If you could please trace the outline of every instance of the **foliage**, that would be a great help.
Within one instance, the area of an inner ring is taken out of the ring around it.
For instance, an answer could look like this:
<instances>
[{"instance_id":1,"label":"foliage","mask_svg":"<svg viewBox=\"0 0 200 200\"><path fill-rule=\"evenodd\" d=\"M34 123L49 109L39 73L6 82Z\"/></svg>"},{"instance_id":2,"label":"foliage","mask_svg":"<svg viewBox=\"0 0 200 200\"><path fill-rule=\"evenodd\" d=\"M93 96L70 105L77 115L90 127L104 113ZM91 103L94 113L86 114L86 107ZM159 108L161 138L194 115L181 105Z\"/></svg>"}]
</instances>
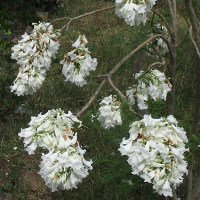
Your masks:
<instances>
[{"instance_id":1,"label":"foliage","mask_svg":"<svg viewBox=\"0 0 200 200\"><path fill-rule=\"evenodd\" d=\"M84 125L82 132L78 136L80 142L87 151L87 157L92 159L94 163L93 170L88 177L83 183L79 185L77 190L65 191L61 191L50 194L46 188L41 188L37 193L33 192L30 188L24 185L22 171L27 170L38 171L40 159L40 154L38 150L35 156L28 157L24 149L22 142L17 135L21 128L26 127L31 117L41 112L44 113L50 109L62 108L64 111L70 110L74 113L78 111L88 100L100 83L101 78L93 77L97 74L105 74L127 54L148 37L148 30L152 27L150 23L140 27L130 27L126 25L123 20L115 17L113 11L108 11L101 14L97 14L74 22L69 28L70 32L61 36L61 40L62 45L42 87L34 96L29 96L24 98L18 97L12 94L9 87L16 76L18 66L9 58L10 48L13 44L6 40L5 44L1 43L0 50L4 55L1 57L0 92L1 96L0 121L1 125L0 130L0 160L2 160L0 172L1 178L9 180L4 185L0 184L0 190L11 193L15 199L62 199L66 198L73 199L132 199L136 200L145 199L154 200L163 198L152 192L151 184L143 184L143 180L136 176L131 175L131 168L128 164L125 157L122 157L118 151L119 145L123 137L128 138L129 124L140 119L135 113L129 111L129 108L126 102L122 102L122 125L110 130L106 130L100 127L100 123L96 120L91 124L91 116L98 108L99 103L101 99L111 93L115 94L111 88L107 86L101 91L96 103L81 117ZM196 81L196 64L195 51L192 46L189 51L190 40L187 36L178 52L177 83L178 87L176 93L176 118L180 120L180 126L183 126L187 133L191 128L196 93L195 89ZM99 62L96 72L87 78L88 86L79 88L69 83L64 82L64 77L61 76L61 68L59 61L63 59L63 54L71 48L72 41L75 41L77 37L77 30L86 35L89 40L88 45L93 57L97 58ZM30 25L34 15L35 6L31 7L29 6L33 1L28 2L23 0L13 4L13 9L9 10L12 1L6 1L0 4L4 6L4 10L1 14L1 22L5 22L3 29L7 33L11 32L12 26L9 20L17 19L21 24ZM58 15L51 15L52 19L60 16L76 16L93 10L112 5L110 1L90 0L67 0L65 3L66 7L60 9ZM127 90L128 86L134 83L132 74L138 63L133 66L133 62L141 54L136 54L124 64L122 68L117 72L113 79L116 85L123 91ZM161 100L156 101L148 100L149 111L155 119L166 115L166 103ZM196 145L200 144L199 136L193 135L188 145L192 149L191 154L199 157L199 149ZM183 38L187 28L180 10L179 26L180 38ZM167 21L170 22L169 12L166 8L165 2L160 1L158 6ZM185 198L185 192L182 185L178 190L179 196ZM147 59L142 68L147 68L152 59ZM64 23L59 22L54 25L60 28ZM160 22L157 16L153 20ZM16 14L18 10L24 11ZM198 169L194 173L199 174ZM198 9L199 4L194 8ZM18 146L17 150L12 149ZM8 21L4 20L8 17ZM190 159L191 155L187 157Z\"/></svg>"}]
</instances>

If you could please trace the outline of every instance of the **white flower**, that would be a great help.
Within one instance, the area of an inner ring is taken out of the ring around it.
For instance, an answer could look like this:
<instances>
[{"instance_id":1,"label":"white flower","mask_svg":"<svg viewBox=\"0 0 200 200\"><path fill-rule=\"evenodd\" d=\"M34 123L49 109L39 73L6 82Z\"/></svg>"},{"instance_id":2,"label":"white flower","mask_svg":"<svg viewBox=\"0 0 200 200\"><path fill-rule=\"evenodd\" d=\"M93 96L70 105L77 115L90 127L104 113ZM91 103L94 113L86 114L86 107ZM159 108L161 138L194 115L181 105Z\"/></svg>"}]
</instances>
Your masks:
<instances>
[{"instance_id":1,"label":"white flower","mask_svg":"<svg viewBox=\"0 0 200 200\"><path fill-rule=\"evenodd\" d=\"M29 154L33 154L36 148L38 147L42 147L47 149L50 150L58 148L62 139L71 138L70 142L74 140L71 139L76 136L73 130L76 127L80 127L81 125L81 121L80 121L74 116L73 116L71 112L68 112L68 114L64 113L61 109L56 109L58 110L50 110L45 114L44 115L40 114L36 117L32 117L30 122L29 123L30 127L21 130L19 134L20 137L24 137L24 145Z\"/></svg>"},{"instance_id":2,"label":"white flower","mask_svg":"<svg viewBox=\"0 0 200 200\"><path fill-rule=\"evenodd\" d=\"M92 59L88 50L85 46L88 42L84 35L80 35L76 42L72 45L75 49L68 53L67 54L61 62L60 62L63 66L62 72L66 79L66 81L70 81L78 86L82 87L83 85L87 84L87 82L84 78L90 74L90 71L94 71L96 70L97 62L96 58Z\"/></svg>"},{"instance_id":3,"label":"white flower","mask_svg":"<svg viewBox=\"0 0 200 200\"><path fill-rule=\"evenodd\" d=\"M154 52L153 48L155 48L161 55L165 55L168 51L168 48L166 42L164 42L162 38L157 38L152 42L150 42L147 46L147 48L150 53L151 54L147 54L150 55L154 54ZM155 29L157 33L161 33L164 34L167 39L171 39L170 38L168 31L165 26L163 26L159 23L155 25ZM148 35L151 36L151 35L152 34Z\"/></svg>"},{"instance_id":4,"label":"white flower","mask_svg":"<svg viewBox=\"0 0 200 200\"><path fill-rule=\"evenodd\" d=\"M169 115L167 118L169 122L170 122L176 125L178 124L178 122L174 116L173 115Z\"/></svg>"},{"instance_id":5,"label":"white flower","mask_svg":"<svg viewBox=\"0 0 200 200\"><path fill-rule=\"evenodd\" d=\"M135 25L145 24L147 20L147 15L151 10L152 6L155 4L156 0L139 1L139 4L137 4L137 1L133 0L117 0L115 1L116 5L116 9L115 13L120 17L125 19L126 23L131 26Z\"/></svg>"},{"instance_id":6,"label":"white flower","mask_svg":"<svg viewBox=\"0 0 200 200\"><path fill-rule=\"evenodd\" d=\"M18 75L14 82L14 83L11 87L11 92L13 92L19 96L24 95L32 94L36 92L41 86L45 79L46 71L50 68L52 57L54 57L58 50L59 44L57 40L60 34L59 31L53 31L53 26L49 23L45 23L43 22L38 24L33 24L34 28L31 34L28 36L26 32L23 36L22 34L22 39L18 41L18 43L12 48L13 54L12 52L11 58L17 60L17 62L20 66Z\"/></svg>"},{"instance_id":7,"label":"white flower","mask_svg":"<svg viewBox=\"0 0 200 200\"><path fill-rule=\"evenodd\" d=\"M85 46L88 42L88 41L84 35L79 35L79 36L76 42L72 44L73 47L78 48L85 48Z\"/></svg>"},{"instance_id":8,"label":"white flower","mask_svg":"<svg viewBox=\"0 0 200 200\"><path fill-rule=\"evenodd\" d=\"M81 149L77 141L76 140L75 144L72 144L66 147L66 146L62 147L62 149L55 152L52 151L45 155L43 154L39 173L45 181L46 185L51 188L53 192L59 189L66 190L72 189L73 188L77 188L77 184L81 182L83 178L85 178L88 174L88 170L92 170L92 161L87 161L85 160L83 155L85 151Z\"/></svg>"},{"instance_id":9,"label":"white flower","mask_svg":"<svg viewBox=\"0 0 200 200\"><path fill-rule=\"evenodd\" d=\"M102 126L106 129L113 127L117 125L121 125L122 123L121 115L121 111L119 107L120 106L120 102L117 101L116 97L114 97L111 95L107 97L106 97L101 101L100 105L101 105L99 109L99 114L97 119L100 121Z\"/></svg>"},{"instance_id":10,"label":"white flower","mask_svg":"<svg viewBox=\"0 0 200 200\"><path fill-rule=\"evenodd\" d=\"M81 121L69 111L66 115L61 109L53 110L49 110L45 115L40 114L36 117L32 117L32 118L29 124L31 126L20 131L19 136L24 138L24 145L29 154L33 154L37 147L41 147L45 149L49 150L49 153L42 155L42 160L40 166L40 171L39 173L45 181L46 185L51 188L53 192L59 189L67 190L69 189L76 188L78 183L80 183L88 174L88 170L92 170L92 161L85 161L84 156L85 150L81 149L77 140L77 134L75 131L81 127Z\"/></svg>"},{"instance_id":11,"label":"white flower","mask_svg":"<svg viewBox=\"0 0 200 200\"><path fill-rule=\"evenodd\" d=\"M135 79L137 80L138 84L133 86L133 87L126 91L126 94L131 105L134 105L137 97L138 108L141 110L149 108L145 101L148 101L149 96L155 100L156 102L158 98L165 100L166 100L167 94L171 89L171 85L169 81L165 76L164 73L160 72L161 71L154 69L156 70L151 70L150 72L146 72L140 71L141 72L135 74Z\"/></svg>"},{"instance_id":12,"label":"white flower","mask_svg":"<svg viewBox=\"0 0 200 200\"><path fill-rule=\"evenodd\" d=\"M189 150L185 148L184 142L187 142L186 132L181 128L177 126L177 120L173 116L169 116L166 118L154 119L149 115L144 115L144 118L140 121L133 122L130 126L130 137L127 139L123 138L119 150L122 155L128 155L128 162L132 168L132 174L138 175L143 178L145 182L152 183L155 190L161 195L168 196L172 196L172 191L171 186L177 187L176 186L183 182L183 176L188 173L187 170L187 164L184 160L184 153Z\"/></svg>"}]
</instances>

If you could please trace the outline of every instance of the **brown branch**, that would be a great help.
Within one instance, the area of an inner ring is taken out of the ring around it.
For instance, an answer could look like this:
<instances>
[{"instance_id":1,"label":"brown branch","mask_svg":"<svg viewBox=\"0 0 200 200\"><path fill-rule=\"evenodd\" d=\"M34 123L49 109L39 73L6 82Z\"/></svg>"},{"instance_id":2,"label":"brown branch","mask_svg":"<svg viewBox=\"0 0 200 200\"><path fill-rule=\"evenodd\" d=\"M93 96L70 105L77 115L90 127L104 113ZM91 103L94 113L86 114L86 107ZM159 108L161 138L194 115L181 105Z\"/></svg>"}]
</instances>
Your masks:
<instances>
[{"instance_id":1,"label":"brown branch","mask_svg":"<svg viewBox=\"0 0 200 200\"><path fill-rule=\"evenodd\" d=\"M76 116L79 117L86 109L87 111L87 109L92 103L95 99L98 94L101 90L103 86L106 82L106 77L101 83L97 89L88 102L77 114Z\"/></svg>"},{"instance_id":2,"label":"brown branch","mask_svg":"<svg viewBox=\"0 0 200 200\"><path fill-rule=\"evenodd\" d=\"M158 50L154 47L152 47L155 54L155 56L156 54L161 61L161 63L160 61L161 65L165 66L164 67L163 71L165 74L168 69L169 77L171 77L170 73L170 69L168 63L167 64L167 59L162 56ZM158 62L156 63L154 63L149 66L151 67L148 67L148 70L150 70L152 66L155 66L153 65L160 63Z\"/></svg>"},{"instance_id":3,"label":"brown branch","mask_svg":"<svg viewBox=\"0 0 200 200\"><path fill-rule=\"evenodd\" d=\"M192 27L190 27L189 31L190 35L190 38L196 50L197 54L199 57L200 59L200 50L199 52L200 48L199 50L198 46L193 37L192 31Z\"/></svg>"},{"instance_id":4,"label":"brown branch","mask_svg":"<svg viewBox=\"0 0 200 200\"><path fill-rule=\"evenodd\" d=\"M53 22L62 20L66 20L66 19L70 20L72 18L68 17L61 17L63 18L58 18L51 21Z\"/></svg>"},{"instance_id":5,"label":"brown branch","mask_svg":"<svg viewBox=\"0 0 200 200\"><path fill-rule=\"evenodd\" d=\"M155 40L155 39L160 37L161 38L165 41L168 47L168 49L171 57L172 56L173 56L171 49L171 46L167 38L161 34L159 34L155 35L151 36L151 37L141 44L126 56L107 74L110 76L112 76L126 61L138 51L146 45L153 40Z\"/></svg>"},{"instance_id":6,"label":"brown branch","mask_svg":"<svg viewBox=\"0 0 200 200\"><path fill-rule=\"evenodd\" d=\"M168 47L171 56L171 49L170 44L166 37L160 34L157 34L152 36L136 48L126 56L122 59L121 59L119 63L115 65L115 66L108 74L104 75L105 77L101 84L97 89L96 91L85 106L77 113L77 116L80 116L92 103L93 102L100 91L108 78L109 81L109 79L124 63L125 62L138 51L144 46L153 40L159 37L163 39L166 43ZM118 87L117 89L116 86L113 87L114 84L111 84L112 87L117 91ZM110 78L110 83L112 82ZM118 90L118 94L119 92L121 90ZM124 96L122 93L121 94Z\"/></svg>"},{"instance_id":7,"label":"brown branch","mask_svg":"<svg viewBox=\"0 0 200 200\"><path fill-rule=\"evenodd\" d=\"M200 176L198 176L196 183L192 191L192 196L191 200L199 200L200 198Z\"/></svg>"},{"instance_id":8,"label":"brown branch","mask_svg":"<svg viewBox=\"0 0 200 200\"><path fill-rule=\"evenodd\" d=\"M186 8L189 14L190 19L192 27L192 31L194 35L194 40L196 43L199 50L200 52L200 43L199 28L199 21L198 23L197 18L192 6L191 2L192 4L192 1L190 0L185 0Z\"/></svg>"},{"instance_id":9,"label":"brown branch","mask_svg":"<svg viewBox=\"0 0 200 200\"><path fill-rule=\"evenodd\" d=\"M153 9L152 10L153 12L158 15L165 25L165 27L166 27L168 31L172 38L173 36L173 34L168 24L162 15L157 11Z\"/></svg>"},{"instance_id":10,"label":"brown branch","mask_svg":"<svg viewBox=\"0 0 200 200\"><path fill-rule=\"evenodd\" d=\"M192 6L192 1L190 0L185 0L186 9L187 9L192 27L192 33L190 34L191 38L192 41L195 47L198 57L198 61L197 66L198 64L197 81L197 88L196 93L197 91L196 97L197 95L197 101L195 107L194 119L193 124L191 131L192 134L197 134L197 128L199 123L200 113L200 66L199 68L200 63L200 59L199 55L200 49L200 44L199 27L199 23L197 19L196 15ZM189 182L187 190L188 190L187 196L187 200L195 200L199 198L200 194L200 186L199 188L200 181L200 177L198 180L193 189L192 188L192 182L193 176L192 178L193 164L193 159L195 158L192 158L190 165L189 173L190 175L188 178L188 182ZM193 32L193 36L192 34Z\"/></svg>"},{"instance_id":11,"label":"brown branch","mask_svg":"<svg viewBox=\"0 0 200 200\"><path fill-rule=\"evenodd\" d=\"M189 162L188 169L187 186L187 195L186 199L189 200L190 200L190 199L192 195L192 189L193 175L193 161L190 163ZM192 159L193 160L193 157Z\"/></svg>"},{"instance_id":12,"label":"brown branch","mask_svg":"<svg viewBox=\"0 0 200 200\"><path fill-rule=\"evenodd\" d=\"M66 30L68 30L70 23L75 20L88 16L93 14L97 14L96 13L108 10L115 8L115 6L109 6L111 7L107 7L103 8L93 11L86 13L83 14L75 17L70 17L72 18L66 17L60 18L53 20L53 22L61 20L65 20L66 19L70 21L64 25L61 29L61 31L66 28Z\"/></svg>"},{"instance_id":13,"label":"brown branch","mask_svg":"<svg viewBox=\"0 0 200 200\"><path fill-rule=\"evenodd\" d=\"M156 62L151 64L148 68L148 70L151 70L154 66L159 65L159 67L166 64L166 62L164 58L162 62Z\"/></svg>"},{"instance_id":14,"label":"brown branch","mask_svg":"<svg viewBox=\"0 0 200 200\"><path fill-rule=\"evenodd\" d=\"M176 4L176 0L168 0L168 4L171 16L172 22L173 33L173 37L171 39L170 45L171 49L170 62L169 66L170 70L171 80L172 86L173 84L172 91L168 94L167 101L167 113L168 115L171 114L173 115L174 113L175 97L176 85L176 59L177 55L176 51L177 35L177 17Z\"/></svg>"},{"instance_id":15,"label":"brown branch","mask_svg":"<svg viewBox=\"0 0 200 200\"><path fill-rule=\"evenodd\" d=\"M170 12L172 18L173 15L173 9L172 5L171 0L168 0L168 5Z\"/></svg>"},{"instance_id":16,"label":"brown branch","mask_svg":"<svg viewBox=\"0 0 200 200\"><path fill-rule=\"evenodd\" d=\"M200 59L198 56L197 58L198 60L197 65L198 69L197 70L197 78L196 95L196 101L194 111L194 115L193 113L194 119L190 133L191 134L189 135L194 134L196 135L198 131L198 128L200 116L200 66ZM187 195L187 200L198 200L200 196L200 186L199 188L200 182L200 176L199 176L197 181L193 188L192 189L193 175L194 157L192 157L192 159L190 163L189 164L189 170L188 168L189 173L188 178Z\"/></svg>"},{"instance_id":17,"label":"brown branch","mask_svg":"<svg viewBox=\"0 0 200 200\"><path fill-rule=\"evenodd\" d=\"M160 62L162 66L163 64L164 68L163 72L165 73L168 69L169 75L170 77L170 71L169 66L167 62L166 58L164 58L156 48L152 47L154 51L154 52L159 58L162 62ZM154 66L154 62L152 65L151 64L150 67L148 69L149 71L151 69L151 65L152 66ZM160 63L158 62L159 63L155 63L156 64Z\"/></svg>"},{"instance_id":18,"label":"brown branch","mask_svg":"<svg viewBox=\"0 0 200 200\"><path fill-rule=\"evenodd\" d=\"M123 94L114 84L111 79L109 75L108 77L108 81L113 89L123 98L126 98L125 94L124 96Z\"/></svg>"},{"instance_id":19,"label":"brown branch","mask_svg":"<svg viewBox=\"0 0 200 200\"><path fill-rule=\"evenodd\" d=\"M69 23L67 23L60 29L61 31L66 28L66 31L68 31L70 23L72 22L72 19L71 19L67 22Z\"/></svg>"},{"instance_id":20,"label":"brown branch","mask_svg":"<svg viewBox=\"0 0 200 200\"><path fill-rule=\"evenodd\" d=\"M92 76L92 78L100 78L104 77L104 78L108 76L109 75L106 74L102 75Z\"/></svg>"},{"instance_id":21,"label":"brown branch","mask_svg":"<svg viewBox=\"0 0 200 200\"><path fill-rule=\"evenodd\" d=\"M177 35L178 32L177 27L177 10L176 6L177 8L176 4L177 6L176 0L172 0L173 12L172 18L173 16L172 20L173 28L174 35L175 39L174 37L175 41L175 45L176 45Z\"/></svg>"}]
</instances>

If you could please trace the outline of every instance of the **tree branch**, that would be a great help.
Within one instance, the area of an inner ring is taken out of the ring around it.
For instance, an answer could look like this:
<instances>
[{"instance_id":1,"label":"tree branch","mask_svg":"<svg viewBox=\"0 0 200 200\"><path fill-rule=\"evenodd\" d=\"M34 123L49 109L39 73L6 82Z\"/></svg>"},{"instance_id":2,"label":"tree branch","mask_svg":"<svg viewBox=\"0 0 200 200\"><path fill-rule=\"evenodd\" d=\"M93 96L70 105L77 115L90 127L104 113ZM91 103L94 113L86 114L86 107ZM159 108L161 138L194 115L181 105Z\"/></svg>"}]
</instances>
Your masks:
<instances>
[{"instance_id":1,"label":"tree branch","mask_svg":"<svg viewBox=\"0 0 200 200\"><path fill-rule=\"evenodd\" d=\"M198 176L196 183L192 191L192 196L191 200L199 200L200 196L200 176Z\"/></svg>"},{"instance_id":2,"label":"tree branch","mask_svg":"<svg viewBox=\"0 0 200 200\"><path fill-rule=\"evenodd\" d=\"M70 23L73 21L87 16L98 13L99 12L100 12L113 9L114 8L116 7L114 6L109 6L111 7L107 7L103 8L93 11L86 13L83 14L78 16L69 18L70 17L64 17L53 20L53 22L62 20L66 20L66 19L70 21L64 25L61 29L61 31L66 28L66 30L68 30Z\"/></svg>"},{"instance_id":3,"label":"tree branch","mask_svg":"<svg viewBox=\"0 0 200 200\"><path fill-rule=\"evenodd\" d=\"M98 94L102 88L106 81L108 78L108 80L111 85L119 94L121 93L120 97L124 96L125 97L120 91L112 82L111 77L126 61L138 51L144 46L153 40L159 37L163 39L166 43L168 47L171 56L171 53L172 55L170 44L166 37L160 34L157 34L152 36L144 42L141 44L127 55L122 59L121 59L119 63L117 63L114 67L109 73L105 75L101 75L101 77L104 76L106 76L105 77L101 84L97 89L96 91L85 106L77 113L77 117L81 115L92 103L95 99ZM109 79L110 77L110 81Z\"/></svg>"},{"instance_id":4,"label":"tree branch","mask_svg":"<svg viewBox=\"0 0 200 200\"><path fill-rule=\"evenodd\" d=\"M172 0L173 13L172 17L174 18L172 18L173 30L174 35L175 39L174 37L175 41L175 45L176 47L177 37L177 32L178 34L177 25L177 10L176 6L177 8L176 4L176 0Z\"/></svg>"},{"instance_id":5,"label":"tree branch","mask_svg":"<svg viewBox=\"0 0 200 200\"><path fill-rule=\"evenodd\" d=\"M70 23L74 20L71 19L67 22L69 23L67 23L60 29L61 31L66 28L66 31L68 31Z\"/></svg>"},{"instance_id":6,"label":"tree branch","mask_svg":"<svg viewBox=\"0 0 200 200\"><path fill-rule=\"evenodd\" d=\"M200 50L199 52L200 49L199 49L197 44L193 38L192 29L192 28L191 26L189 30L190 38L196 50L197 54L199 57L200 59Z\"/></svg>"},{"instance_id":7,"label":"tree branch","mask_svg":"<svg viewBox=\"0 0 200 200\"><path fill-rule=\"evenodd\" d=\"M123 98L126 98L125 94L124 96L123 94L114 84L111 79L109 75L108 77L108 81L113 89Z\"/></svg>"},{"instance_id":8,"label":"tree branch","mask_svg":"<svg viewBox=\"0 0 200 200\"><path fill-rule=\"evenodd\" d=\"M191 199L192 192L192 188L193 176L193 161L192 162L188 164L188 170L187 185L187 195L186 199L189 200ZM193 160L193 158L191 159Z\"/></svg>"},{"instance_id":9,"label":"tree branch","mask_svg":"<svg viewBox=\"0 0 200 200\"><path fill-rule=\"evenodd\" d=\"M78 112L76 116L79 117L86 109L87 111L87 109L92 103L95 99L98 94L101 90L103 86L106 82L106 78L104 78L104 79L101 83L100 85L95 92L86 105Z\"/></svg>"},{"instance_id":10,"label":"tree branch","mask_svg":"<svg viewBox=\"0 0 200 200\"><path fill-rule=\"evenodd\" d=\"M170 62L169 66L170 70L171 80L172 85L173 85L171 93L168 94L167 101L167 115L172 114L173 116L174 112L175 97L176 85L176 53L177 55L176 51L177 35L177 17L176 4L176 0L168 0L168 3L171 16L172 22L173 32L173 36L171 39L170 45L171 49Z\"/></svg>"},{"instance_id":11,"label":"tree branch","mask_svg":"<svg viewBox=\"0 0 200 200\"><path fill-rule=\"evenodd\" d=\"M200 43L199 28L199 21L198 23L197 18L193 9L192 5L192 1L190 0L185 0L186 8L189 14L190 19L192 27L192 31L194 35L194 40L197 45L197 46L200 52Z\"/></svg>"},{"instance_id":12,"label":"tree branch","mask_svg":"<svg viewBox=\"0 0 200 200\"><path fill-rule=\"evenodd\" d=\"M110 76L112 76L126 61L138 51L146 45L153 40L155 40L155 39L160 37L161 38L165 41L168 47L168 49L171 57L172 56L173 56L171 49L171 46L167 38L161 34L159 34L155 35L151 36L151 37L141 44L126 56L107 74Z\"/></svg>"},{"instance_id":13,"label":"tree branch","mask_svg":"<svg viewBox=\"0 0 200 200\"><path fill-rule=\"evenodd\" d=\"M173 36L173 34L168 24L162 15L157 11L153 9L151 10L158 15L165 25L165 27L166 27L168 31L172 38Z\"/></svg>"},{"instance_id":14,"label":"tree branch","mask_svg":"<svg viewBox=\"0 0 200 200\"><path fill-rule=\"evenodd\" d=\"M197 134L197 128L199 123L200 113L200 66L199 68L200 62L200 44L199 27L199 23L198 21L195 13L192 6L192 1L190 0L185 0L186 9L187 9L189 15L192 28L190 32L190 36L193 43L195 47L198 57L198 63L197 84L197 101L195 107L194 119L193 124L191 131L191 133L196 134ZM188 181L189 182L188 187L187 200L195 200L199 199L200 193L200 186L199 188L200 180L200 176L196 184L192 190L192 180L193 162L193 158L190 164L189 174ZM192 34L193 31L193 36Z\"/></svg>"}]
</instances>

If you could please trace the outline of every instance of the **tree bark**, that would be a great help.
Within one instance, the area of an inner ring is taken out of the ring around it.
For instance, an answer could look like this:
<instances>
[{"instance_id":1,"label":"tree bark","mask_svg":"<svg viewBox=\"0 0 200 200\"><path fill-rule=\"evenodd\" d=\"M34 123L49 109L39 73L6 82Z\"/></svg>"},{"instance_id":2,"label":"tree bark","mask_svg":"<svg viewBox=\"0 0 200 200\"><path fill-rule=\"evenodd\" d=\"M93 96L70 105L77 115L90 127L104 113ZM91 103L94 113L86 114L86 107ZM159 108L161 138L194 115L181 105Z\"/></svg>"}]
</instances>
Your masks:
<instances>
[{"instance_id":1,"label":"tree bark","mask_svg":"<svg viewBox=\"0 0 200 200\"><path fill-rule=\"evenodd\" d=\"M186 9L187 9L192 27L192 31L191 38L196 49L198 58L197 63L198 67L197 74L197 85L196 92L197 90L196 97L196 102L194 115L194 119L190 134L197 134L197 130L199 122L200 114L200 54L199 56L200 48L200 44L199 27L199 23L198 21L195 13L192 6L192 0L185 0ZM194 158L192 158L192 160L189 166L188 186L187 193L187 200L198 200L200 197L200 175L198 178L196 183L192 190L192 186L193 172L192 174L194 162Z\"/></svg>"},{"instance_id":2,"label":"tree bark","mask_svg":"<svg viewBox=\"0 0 200 200\"><path fill-rule=\"evenodd\" d=\"M168 0L169 9L171 14L173 30L172 31L171 42L170 46L171 46L172 55L170 55L170 63L169 65L171 81L170 81L172 85L172 90L169 94L167 98L167 113L168 115L171 114L173 115L174 113L175 99L176 85L176 55L177 37L177 21L176 0Z\"/></svg>"}]
</instances>

